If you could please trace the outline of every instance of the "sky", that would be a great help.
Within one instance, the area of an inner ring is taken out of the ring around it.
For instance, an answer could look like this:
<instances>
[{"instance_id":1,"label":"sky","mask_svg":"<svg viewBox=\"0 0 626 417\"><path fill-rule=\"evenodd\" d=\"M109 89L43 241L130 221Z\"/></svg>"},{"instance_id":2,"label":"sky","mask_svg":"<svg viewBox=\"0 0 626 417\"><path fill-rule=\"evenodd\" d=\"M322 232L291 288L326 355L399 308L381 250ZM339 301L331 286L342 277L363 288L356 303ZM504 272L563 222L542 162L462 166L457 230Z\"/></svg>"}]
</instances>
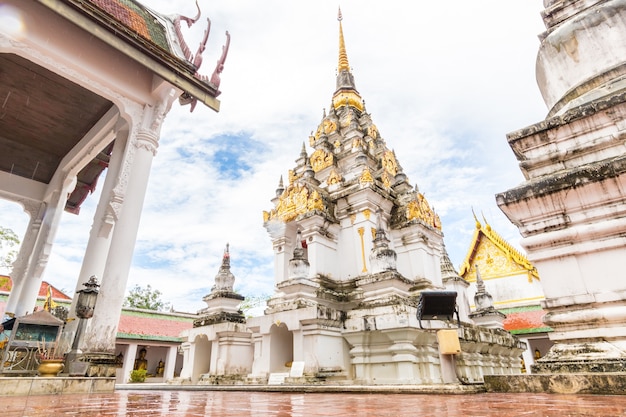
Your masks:
<instances>
[{"instance_id":1,"label":"sky","mask_svg":"<svg viewBox=\"0 0 626 417\"><path fill-rule=\"evenodd\" d=\"M280 176L287 177L305 141L309 155L308 135L316 129L334 93L338 51L337 1L320 0L210 0L199 0L202 16L200 22L183 32L192 51L196 50L208 16L213 24L200 73L210 75L222 51L227 29L232 41L221 79L221 109L217 113L199 104L193 113L175 103L164 121L157 155L153 164L127 287L152 285L176 311L194 312L206 306L201 298L210 292L226 243L230 243L231 265L237 292L249 297L273 294L273 252L270 239L263 226L262 210L270 210ZM520 234L496 206L494 195L519 185L524 180L505 134L543 120L547 112L535 80L535 62L542 26L542 0L451 0L447 2L344 0L341 5L347 54L358 89L375 124L413 185L417 185L441 217L446 247L457 270L466 255L475 227L472 209L510 243L519 249ZM71 296L75 287L99 195L99 189L84 202L79 215L64 213L43 278ZM17 204L0 200L0 224L23 236L29 219ZM196 15L193 0L143 0L144 4L164 14Z\"/></svg>"}]
</instances>

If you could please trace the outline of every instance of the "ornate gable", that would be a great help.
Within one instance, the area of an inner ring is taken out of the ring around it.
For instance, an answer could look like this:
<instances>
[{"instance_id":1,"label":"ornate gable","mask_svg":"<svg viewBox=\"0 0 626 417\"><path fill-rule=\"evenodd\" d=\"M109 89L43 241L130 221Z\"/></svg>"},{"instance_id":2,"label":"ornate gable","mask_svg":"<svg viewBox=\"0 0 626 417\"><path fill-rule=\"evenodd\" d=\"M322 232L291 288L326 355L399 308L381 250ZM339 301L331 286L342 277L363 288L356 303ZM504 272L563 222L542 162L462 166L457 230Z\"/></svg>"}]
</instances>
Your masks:
<instances>
[{"instance_id":1,"label":"ornate gable","mask_svg":"<svg viewBox=\"0 0 626 417\"><path fill-rule=\"evenodd\" d=\"M460 275L466 280L470 282L476 282L476 266L477 264L483 279L498 278L524 273L528 274L529 283L533 278L539 279L538 272L532 263L521 253L514 248L507 242L485 222L484 227L476 218L476 228L467 254L460 268Z\"/></svg>"},{"instance_id":2,"label":"ornate gable","mask_svg":"<svg viewBox=\"0 0 626 417\"><path fill-rule=\"evenodd\" d=\"M291 221L302 215L309 213L325 214L326 216L331 217L331 212L328 204L322 196L322 192L312 185L302 182L297 182L289 185L277 199L275 208L268 212L263 211L264 222L271 220L279 220L285 222Z\"/></svg>"}]
</instances>

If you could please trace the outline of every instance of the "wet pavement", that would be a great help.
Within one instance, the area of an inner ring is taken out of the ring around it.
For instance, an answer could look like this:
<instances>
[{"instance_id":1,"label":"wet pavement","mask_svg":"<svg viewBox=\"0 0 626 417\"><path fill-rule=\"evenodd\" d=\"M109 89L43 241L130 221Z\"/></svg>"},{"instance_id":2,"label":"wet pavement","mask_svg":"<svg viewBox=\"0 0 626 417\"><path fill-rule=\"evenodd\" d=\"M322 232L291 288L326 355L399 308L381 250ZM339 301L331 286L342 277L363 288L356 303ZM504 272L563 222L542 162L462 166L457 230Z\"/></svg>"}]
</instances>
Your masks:
<instances>
[{"instance_id":1,"label":"wet pavement","mask_svg":"<svg viewBox=\"0 0 626 417\"><path fill-rule=\"evenodd\" d=\"M567 416L626 416L626 396L480 393L460 395L432 394L336 393L296 393L217 391L141 391L125 390L107 394L88 394L8 397L0 397L0 417L29 416L150 416L177 417L182 416L257 417L278 416L282 417L381 416L465 417L520 416L562 417Z\"/></svg>"}]
</instances>

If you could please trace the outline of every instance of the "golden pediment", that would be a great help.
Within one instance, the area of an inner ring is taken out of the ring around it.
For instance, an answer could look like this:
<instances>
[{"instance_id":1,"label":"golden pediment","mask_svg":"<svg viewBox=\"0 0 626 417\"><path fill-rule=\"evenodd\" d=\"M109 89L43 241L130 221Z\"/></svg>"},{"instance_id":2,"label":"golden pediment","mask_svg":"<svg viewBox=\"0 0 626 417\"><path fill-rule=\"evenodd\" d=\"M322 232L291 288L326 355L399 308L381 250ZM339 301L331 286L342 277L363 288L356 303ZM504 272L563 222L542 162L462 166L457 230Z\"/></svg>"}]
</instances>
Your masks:
<instances>
[{"instance_id":1,"label":"golden pediment","mask_svg":"<svg viewBox=\"0 0 626 417\"><path fill-rule=\"evenodd\" d=\"M384 187L388 189L391 188L391 181L388 174L385 172L384 172L381 178Z\"/></svg>"},{"instance_id":2,"label":"golden pediment","mask_svg":"<svg viewBox=\"0 0 626 417\"><path fill-rule=\"evenodd\" d=\"M264 221L266 222L273 219L277 219L286 222L293 220L298 216L305 213L316 210L327 211L321 196L317 190L310 190L307 186L300 184L292 184L281 194L275 208L269 212L264 212Z\"/></svg>"},{"instance_id":3,"label":"golden pediment","mask_svg":"<svg viewBox=\"0 0 626 417\"><path fill-rule=\"evenodd\" d=\"M293 184L295 181L299 179L301 175L298 174L294 171L296 170L289 170L288 172L289 184Z\"/></svg>"},{"instance_id":4,"label":"golden pediment","mask_svg":"<svg viewBox=\"0 0 626 417\"><path fill-rule=\"evenodd\" d=\"M418 193L415 199L408 203L406 210L406 217L408 221L414 220L418 220L441 231L441 222L439 217L430 206L422 193Z\"/></svg>"},{"instance_id":5,"label":"golden pediment","mask_svg":"<svg viewBox=\"0 0 626 417\"><path fill-rule=\"evenodd\" d=\"M311 145L323 135L321 134L327 135L337 130L337 124L333 121L328 119L324 119L319 125L314 135L309 138Z\"/></svg>"},{"instance_id":6,"label":"golden pediment","mask_svg":"<svg viewBox=\"0 0 626 417\"><path fill-rule=\"evenodd\" d=\"M367 129L367 135L374 139L378 138L379 134L378 130L376 126L376 125L372 124Z\"/></svg>"},{"instance_id":7,"label":"golden pediment","mask_svg":"<svg viewBox=\"0 0 626 417\"><path fill-rule=\"evenodd\" d=\"M539 279L538 272L532 263L521 253L514 248L498 234L487 224L483 227L480 222L476 219L476 228L473 239L465 259L462 264L460 270L460 275L465 279L472 282L476 280L476 271L475 265L478 265L481 275L485 279L490 279L516 275L523 273L527 274L530 283L533 279Z\"/></svg>"},{"instance_id":8,"label":"golden pediment","mask_svg":"<svg viewBox=\"0 0 626 417\"><path fill-rule=\"evenodd\" d=\"M492 242L488 239L482 238L479 243L474 256L472 264L465 279L472 282L476 280L476 265L478 265L482 278L485 279L508 276L518 273L524 273L526 270L503 252Z\"/></svg>"},{"instance_id":9,"label":"golden pediment","mask_svg":"<svg viewBox=\"0 0 626 417\"><path fill-rule=\"evenodd\" d=\"M389 174L393 176L397 175L398 171L398 165L395 156L393 152L388 149L381 158L381 162L383 167Z\"/></svg>"},{"instance_id":10,"label":"golden pediment","mask_svg":"<svg viewBox=\"0 0 626 417\"><path fill-rule=\"evenodd\" d=\"M359 179L360 184L369 183L373 183L374 181L374 179L369 168L365 168L362 173Z\"/></svg>"},{"instance_id":11,"label":"golden pediment","mask_svg":"<svg viewBox=\"0 0 626 417\"><path fill-rule=\"evenodd\" d=\"M322 121L323 129L324 133L327 135L337 130L337 124L333 121L328 119L324 119L323 123Z\"/></svg>"},{"instance_id":12,"label":"golden pediment","mask_svg":"<svg viewBox=\"0 0 626 417\"><path fill-rule=\"evenodd\" d=\"M312 167L315 172L317 172L327 167L332 165L334 161L334 157L332 153L328 152L323 149L318 149L314 151L310 158L310 162Z\"/></svg>"},{"instance_id":13,"label":"golden pediment","mask_svg":"<svg viewBox=\"0 0 626 417\"><path fill-rule=\"evenodd\" d=\"M339 174L335 169L333 169L330 174L327 180L327 185L331 185L338 184L342 181L342 177Z\"/></svg>"}]
</instances>

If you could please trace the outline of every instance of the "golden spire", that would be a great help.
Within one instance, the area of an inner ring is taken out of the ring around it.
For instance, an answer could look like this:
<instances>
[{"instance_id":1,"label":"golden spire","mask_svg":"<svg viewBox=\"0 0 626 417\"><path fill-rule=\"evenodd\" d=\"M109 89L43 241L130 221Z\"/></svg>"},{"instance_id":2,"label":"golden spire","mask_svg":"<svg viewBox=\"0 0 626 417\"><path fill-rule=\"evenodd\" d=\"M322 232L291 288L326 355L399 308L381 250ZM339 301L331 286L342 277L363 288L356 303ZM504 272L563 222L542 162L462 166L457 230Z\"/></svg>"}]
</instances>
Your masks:
<instances>
[{"instance_id":1,"label":"golden spire","mask_svg":"<svg viewBox=\"0 0 626 417\"><path fill-rule=\"evenodd\" d=\"M345 71L350 71L350 68L347 55L343 33L342 25L341 20L342 22L342 15L340 7L338 10L339 32L339 53L338 68L338 72Z\"/></svg>"},{"instance_id":2,"label":"golden spire","mask_svg":"<svg viewBox=\"0 0 626 417\"><path fill-rule=\"evenodd\" d=\"M351 73L346 51L342 25L342 16L340 7L338 12L339 30L339 55L337 77L336 90L333 96L333 108L336 110L344 106L349 106L355 108L360 111L364 111L363 101L355 87L353 75Z\"/></svg>"}]
</instances>

